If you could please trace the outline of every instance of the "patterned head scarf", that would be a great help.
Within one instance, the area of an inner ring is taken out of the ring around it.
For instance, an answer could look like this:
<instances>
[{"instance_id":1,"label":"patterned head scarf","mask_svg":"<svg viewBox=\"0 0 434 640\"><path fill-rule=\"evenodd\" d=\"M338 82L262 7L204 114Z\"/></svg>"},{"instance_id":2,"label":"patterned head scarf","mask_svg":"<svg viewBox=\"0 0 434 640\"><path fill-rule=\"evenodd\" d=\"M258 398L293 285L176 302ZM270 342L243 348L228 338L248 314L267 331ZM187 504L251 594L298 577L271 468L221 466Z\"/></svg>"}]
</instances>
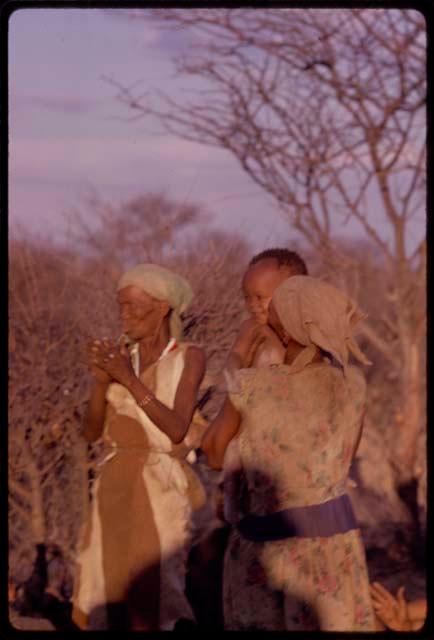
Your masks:
<instances>
[{"instance_id":1,"label":"patterned head scarf","mask_svg":"<svg viewBox=\"0 0 434 640\"><path fill-rule=\"evenodd\" d=\"M356 359L366 365L372 364L364 355L352 337L356 325L365 317L350 298L330 284L309 276L302 275L289 277L275 290L272 301L282 326L294 340L306 347L297 357L291 367L302 368L311 362L319 348L331 354L342 366L345 373L348 362L350 351Z\"/></svg>"},{"instance_id":2,"label":"patterned head scarf","mask_svg":"<svg viewBox=\"0 0 434 640\"><path fill-rule=\"evenodd\" d=\"M184 278L173 272L161 266L149 263L137 265L122 275L117 286L117 291L129 286L135 286L141 289L154 298L161 301L166 301L170 306L172 310L170 318L170 332L172 337L179 339L182 334L182 325L180 314L184 312L189 305L193 298L193 292L189 284Z\"/></svg>"}]
</instances>

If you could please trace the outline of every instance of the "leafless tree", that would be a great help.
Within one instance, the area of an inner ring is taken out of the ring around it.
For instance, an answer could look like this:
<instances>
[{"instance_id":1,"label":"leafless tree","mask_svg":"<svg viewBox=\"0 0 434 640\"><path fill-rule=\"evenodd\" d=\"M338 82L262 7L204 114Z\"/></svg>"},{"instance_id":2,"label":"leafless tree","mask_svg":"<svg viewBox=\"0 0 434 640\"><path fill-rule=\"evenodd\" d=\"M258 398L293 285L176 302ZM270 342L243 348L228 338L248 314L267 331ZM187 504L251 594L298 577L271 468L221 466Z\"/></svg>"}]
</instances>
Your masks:
<instances>
[{"instance_id":1,"label":"leafless tree","mask_svg":"<svg viewBox=\"0 0 434 640\"><path fill-rule=\"evenodd\" d=\"M152 193L130 198L120 202L113 203L100 196L95 190L91 189L80 206L74 208L70 211L71 233L79 248L85 247L87 252L111 264L114 269L126 268L137 262L155 261L162 259L175 250L178 237L189 230L194 230L197 225L203 225L208 218L204 207L187 202L179 202L170 198L161 192Z\"/></svg>"},{"instance_id":2,"label":"leafless tree","mask_svg":"<svg viewBox=\"0 0 434 640\"><path fill-rule=\"evenodd\" d=\"M424 18L418 11L390 9L264 9L168 9L133 13L132 19L154 20L163 28L181 30L190 46L174 63L181 77L202 79L202 89L185 102L160 92L137 95L137 88L124 86L121 81L111 80L117 86L119 99L138 117L155 116L166 130L193 141L228 149L251 179L275 199L276 206L336 271L351 269L352 255L338 249L334 229L353 219L380 256L385 269L387 285L384 299L363 332L400 381L399 394L404 419L396 430L391 458L396 465L398 483L413 478L417 436L424 421L423 365L426 325L425 298L426 239L409 249L409 227L424 216L426 147L425 143L426 39Z\"/></svg>"},{"instance_id":3,"label":"leafless tree","mask_svg":"<svg viewBox=\"0 0 434 640\"><path fill-rule=\"evenodd\" d=\"M9 283L9 499L11 565L21 580L23 567L28 567L35 552L35 545L56 542L66 560L72 562L80 522L87 506L88 490L88 474L96 464L97 447L89 458L86 445L80 435L80 425L87 394L87 381L81 356L86 337L110 331L109 296L111 279L107 271L90 264L81 265L79 256L52 248L32 245L27 238L10 244ZM89 286L91 272L94 286Z\"/></svg>"}]
</instances>

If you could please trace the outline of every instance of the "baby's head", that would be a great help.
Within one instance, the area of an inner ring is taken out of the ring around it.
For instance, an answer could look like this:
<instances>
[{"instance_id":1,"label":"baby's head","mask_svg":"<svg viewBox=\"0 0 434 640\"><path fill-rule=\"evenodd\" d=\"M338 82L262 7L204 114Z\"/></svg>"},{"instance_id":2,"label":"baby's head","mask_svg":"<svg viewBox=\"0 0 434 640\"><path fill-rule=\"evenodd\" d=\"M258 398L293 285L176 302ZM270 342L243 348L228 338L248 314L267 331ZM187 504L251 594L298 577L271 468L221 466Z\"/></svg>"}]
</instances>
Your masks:
<instances>
[{"instance_id":1,"label":"baby's head","mask_svg":"<svg viewBox=\"0 0 434 640\"><path fill-rule=\"evenodd\" d=\"M289 277L296 275L308 275L307 268L302 258L296 253L287 249L279 248L272 248L255 255L251 260L242 280L242 286L246 307L252 317L262 324L267 324L268 307L276 288Z\"/></svg>"}]
</instances>

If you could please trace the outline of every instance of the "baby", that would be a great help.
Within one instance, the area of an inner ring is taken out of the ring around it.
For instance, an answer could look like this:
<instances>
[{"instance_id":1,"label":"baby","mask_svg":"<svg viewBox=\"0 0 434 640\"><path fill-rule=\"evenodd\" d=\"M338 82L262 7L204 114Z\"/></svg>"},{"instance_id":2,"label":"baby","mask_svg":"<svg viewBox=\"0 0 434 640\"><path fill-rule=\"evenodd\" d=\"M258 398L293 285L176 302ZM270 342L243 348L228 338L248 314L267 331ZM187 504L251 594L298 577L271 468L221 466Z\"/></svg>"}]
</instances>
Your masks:
<instances>
[{"instance_id":1,"label":"baby","mask_svg":"<svg viewBox=\"0 0 434 640\"><path fill-rule=\"evenodd\" d=\"M264 251L253 257L243 277L242 286L246 307L250 317L242 323L226 364L226 375L230 379L232 371L241 368L260 367L283 363L284 350L279 340L267 323L268 308L275 289L285 280L294 275L307 275L306 265L297 253L285 249L273 248ZM226 398L219 413L209 426L202 440L201 447L207 456L209 465L215 469L221 469L227 446L238 430L238 424L230 419L231 405Z\"/></svg>"},{"instance_id":2,"label":"baby","mask_svg":"<svg viewBox=\"0 0 434 640\"><path fill-rule=\"evenodd\" d=\"M243 278L242 287L246 308L251 318L243 322L228 359L227 365L228 385L232 369L268 367L272 364L280 364L284 362L285 349L276 335L267 324L268 308L275 290L284 280L295 275L307 275L307 269L303 260L294 252L284 249L269 249L257 255L251 260ZM224 495L223 499L225 520L231 523L236 523L240 516L238 509L242 498L244 484L241 476L237 437L233 438L226 447L223 464L224 476Z\"/></svg>"},{"instance_id":3,"label":"baby","mask_svg":"<svg viewBox=\"0 0 434 640\"><path fill-rule=\"evenodd\" d=\"M242 368L266 366L283 362L284 349L277 337L267 324L268 308L274 291L284 280L294 275L307 275L307 269L303 260L294 252L284 249L269 249L253 257L244 275L242 282L242 287L246 308L251 317L242 323L237 337L229 356L227 366L231 368ZM245 345L250 342L251 332L256 332L257 337L252 346L245 351Z\"/></svg>"}]
</instances>

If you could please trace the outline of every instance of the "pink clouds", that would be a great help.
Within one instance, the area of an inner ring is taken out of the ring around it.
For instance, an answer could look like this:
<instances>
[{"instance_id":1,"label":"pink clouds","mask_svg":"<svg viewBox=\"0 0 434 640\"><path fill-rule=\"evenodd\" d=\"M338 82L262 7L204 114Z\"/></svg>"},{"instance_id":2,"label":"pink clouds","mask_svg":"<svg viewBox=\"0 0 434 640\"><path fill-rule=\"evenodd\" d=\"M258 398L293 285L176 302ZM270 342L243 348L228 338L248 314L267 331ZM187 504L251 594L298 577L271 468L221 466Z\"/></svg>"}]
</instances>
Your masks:
<instances>
[{"instance_id":1,"label":"pink clouds","mask_svg":"<svg viewBox=\"0 0 434 640\"><path fill-rule=\"evenodd\" d=\"M25 96L15 96L15 109L20 108L36 108L51 111L55 111L68 114L87 113L94 109L97 105L99 101L82 98L77 96L51 96L25 95Z\"/></svg>"}]
</instances>

